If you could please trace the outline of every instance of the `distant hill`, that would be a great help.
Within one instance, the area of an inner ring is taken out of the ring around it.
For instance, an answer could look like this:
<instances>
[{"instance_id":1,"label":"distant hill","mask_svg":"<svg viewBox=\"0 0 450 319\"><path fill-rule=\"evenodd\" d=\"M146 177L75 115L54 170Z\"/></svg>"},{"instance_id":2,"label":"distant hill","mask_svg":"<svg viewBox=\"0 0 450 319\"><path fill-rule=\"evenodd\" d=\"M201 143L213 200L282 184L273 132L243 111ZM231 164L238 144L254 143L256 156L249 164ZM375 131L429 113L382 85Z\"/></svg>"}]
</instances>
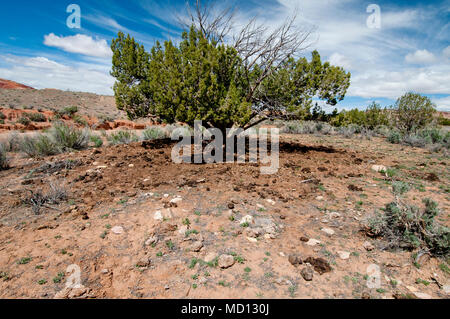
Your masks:
<instances>
[{"instance_id":1,"label":"distant hill","mask_svg":"<svg viewBox=\"0 0 450 319\"><path fill-rule=\"evenodd\" d=\"M39 90L12 81L0 79L0 107L8 109L41 110L59 111L69 106L77 106L79 110L79 114L99 119L114 120L122 120L127 119L126 113L117 109L114 96L104 96L91 93L66 91L51 89L43 89Z\"/></svg>"},{"instance_id":2,"label":"distant hill","mask_svg":"<svg viewBox=\"0 0 450 319\"><path fill-rule=\"evenodd\" d=\"M3 89L11 89L26 90L30 89L33 90L33 88L10 80L0 79L0 88Z\"/></svg>"}]
</instances>

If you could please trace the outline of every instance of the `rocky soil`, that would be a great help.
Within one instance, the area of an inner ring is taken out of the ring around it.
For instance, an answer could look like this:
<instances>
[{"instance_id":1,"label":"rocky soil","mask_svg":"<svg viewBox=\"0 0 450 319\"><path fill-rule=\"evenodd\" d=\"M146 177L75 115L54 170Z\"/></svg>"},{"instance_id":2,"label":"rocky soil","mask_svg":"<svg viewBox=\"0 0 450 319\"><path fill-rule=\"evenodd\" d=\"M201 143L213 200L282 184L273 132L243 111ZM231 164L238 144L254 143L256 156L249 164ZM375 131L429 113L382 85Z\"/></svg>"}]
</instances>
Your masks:
<instances>
[{"instance_id":1,"label":"rocky soil","mask_svg":"<svg viewBox=\"0 0 450 319\"><path fill-rule=\"evenodd\" d=\"M441 212L439 222L449 226L449 159L425 150L388 144L382 139L362 140L337 137L287 136L281 137L279 173L275 175L260 175L259 164L174 164L171 160L172 144L164 142L111 146L32 161L15 154L11 169L0 172L0 298L310 298L447 298L450 280L447 260L421 255L414 259L414 252L385 250L383 239L371 239L361 231L363 223L373 212L393 200L390 184L392 180L373 166L380 165L396 170L395 178L410 183L414 187L405 197L419 207L424 196L438 201ZM64 187L69 197L39 204L36 199L49 198ZM374 270L379 269L379 286L368 285ZM67 289L66 282L74 283Z\"/></svg>"}]
</instances>

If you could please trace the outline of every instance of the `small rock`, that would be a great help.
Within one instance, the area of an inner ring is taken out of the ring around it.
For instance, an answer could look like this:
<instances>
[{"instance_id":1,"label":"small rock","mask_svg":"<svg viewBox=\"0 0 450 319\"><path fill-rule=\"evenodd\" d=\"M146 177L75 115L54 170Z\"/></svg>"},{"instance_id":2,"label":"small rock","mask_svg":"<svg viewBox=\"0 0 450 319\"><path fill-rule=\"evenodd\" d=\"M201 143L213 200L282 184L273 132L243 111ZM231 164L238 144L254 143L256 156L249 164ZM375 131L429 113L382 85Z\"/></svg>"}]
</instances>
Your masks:
<instances>
[{"instance_id":1,"label":"small rock","mask_svg":"<svg viewBox=\"0 0 450 319\"><path fill-rule=\"evenodd\" d=\"M343 251L339 251L337 252L339 256L342 260L346 260L349 259L350 255L350 252Z\"/></svg>"},{"instance_id":2,"label":"small rock","mask_svg":"<svg viewBox=\"0 0 450 319\"><path fill-rule=\"evenodd\" d=\"M124 230L123 227L120 226L116 226L111 229L112 233L117 234L117 235L122 234Z\"/></svg>"},{"instance_id":3,"label":"small rock","mask_svg":"<svg viewBox=\"0 0 450 319\"><path fill-rule=\"evenodd\" d=\"M327 234L330 235L330 236L335 234L335 231L329 228L322 228L321 230Z\"/></svg>"},{"instance_id":4,"label":"small rock","mask_svg":"<svg viewBox=\"0 0 450 319\"><path fill-rule=\"evenodd\" d=\"M324 200L324 197L322 196L318 196L317 195L316 200L320 201Z\"/></svg>"},{"instance_id":5,"label":"small rock","mask_svg":"<svg viewBox=\"0 0 450 319\"><path fill-rule=\"evenodd\" d=\"M232 210L233 208L234 210L235 206L233 203L229 203L228 206L228 208Z\"/></svg>"},{"instance_id":6,"label":"small rock","mask_svg":"<svg viewBox=\"0 0 450 319\"><path fill-rule=\"evenodd\" d=\"M317 258L309 257L304 261L307 263L311 264L314 268L314 270L318 272L321 275L325 273L330 272L332 269L330 265L326 260L322 258Z\"/></svg>"},{"instance_id":7,"label":"small rock","mask_svg":"<svg viewBox=\"0 0 450 319\"><path fill-rule=\"evenodd\" d=\"M300 236L300 241L307 243L309 240L309 238L302 236L301 238Z\"/></svg>"},{"instance_id":8,"label":"small rock","mask_svg":"<svg viewBox=\"0 0 450 319\"><path fill-rule=\"evenodd\" d=\"M191 251L195 252L199 252L203 247L203 243L200 241L195 241L191 246Z\"/></svg>"},{"instance_id":9,"label":"small rock","mask_svg":"<svg viewBox=\"0 0 450 319\"><path fill-rule=\"evenodd\" d=\"M153 237L150 237L146 240L144 245L146 246L150 246L157 243L158 242L158 238L155 236L151 236Z\"/></svg>"},{"instance_id":10,"label":"small rock","mask_svg":"<svg viewBox=\"0 0 450 319\"><path fill-rule=\"evenodd\" d=\"M387 167L382 165L374 165L370 168L374 171L377 172L385 172L387 171Z\"/></svg>"},{"instance_id":11,"label":"small rock","mask_svg":"<svg viewBox=\"0 0 450 319\"><path fill-rule=\"evenodd\" d=\"M302 269L301 274L305 281L312 281L313 279L314 272L312 268L311 267L307 267Z\"/></svg>"},{"instance_id":12,"label":"small rock","mask_svg":"<svg viewBox=\"0 0 450 319\"><path fill-rule=\"evenodd\" d=\"M180 236L185 236L187 231L188 231L188 227L185 225L184 225L180 227L178 231L178 234L182 235Z\"/></svg>"},{"instance_id":13,"label":"small rock","mask_svg":"<svg viewBox=\"0 0 450 319\"><path fill-rule=\"evenodd\" d=\"M175 204L179 203L179 202L183 201L183 199L178 197L173 199L170 201L170 203Z\"/></svg>"},{"instance_id":14,"label":"small rock","mask_svg":"<svg viewBox=\"0 0 450 319\"><path fill-rule=\"evenodd\" d=\"M240 225L245 224L246 224L246 223L250 225L251 223L252 225L254 221L252 216L251 215L247 215L243 217L240 222Z\"/></svg>"},{"instance_id":15,"label":"small rock","mask_svg":"<svg viewBox=\"0 0 450 319\"><path fill-rule=\"evenodd\" d=\"M443 285L442 289L443 289L446 294L450 294L450 284L446 284L448 285Z\"/></svg>"},{"instance_id":16,"label":"small rock","mask_svg":"<svg viewBox=\"0 0 450 319\"><path fill-rule=\"evenodd\" d=\"M314 239L309 239L308 242L305 243L309 246L315 246L321 243L321 241Z\"/></svg>"},{"instance_id":17,"label":"small rock","mask_svg":"<svg viewBox=\"0 0 450 319\"><path fill-rule=\"evenodd\" d=\"M289 262L293 265L295 266L303 263L303 262L300 256L294 254L290 254L288 257Z\"/></svg>"},{"instance_id":18,"label":"small rock","mask_svg":"<svg viewBox=\"0 0 450 319\"><path fill-rule=\"evenodd\" d=\"M235 264L235 260L233 256L224 254L224 255L219 256L218 261L218 266L223 269L229 268Z\"/></svg>"},{"instance_id":19,"label":"small rock","mask_svg":"<svg viewBox=\"0 0 450 319\"><path fill-rule=\"evenodd\" d=\"M270 199L266 199L266 203L267 202L272 205L275 205L276 203L274 200Z\"/></svg>"},{"instance_id":20,"label":"small rock","mask_svg":"<svg viewBox=\"0 0 450 319\"><path fill-rule=\"evenodd\" d=\"M371 243L369 241L365 241L363 244L363 249L364 247L367 251L371 251L375 249L375 246Z\"/></svg>"},{"instance_id":21,"label":"small rock","mask_svg":"<svg viewBox=\"0 0 450 319\"><path fill-rule=\"evenodd\" d=\"M417 298L422 299L432 299L432 295L431 297L429 294L418 292L414 292L414 294Z\"/></svg>"},{"instance_id":22,"label":"small rock","mask_svg":"<svg viewBox=\"0 0 450 319\"><path fill-rule=\"evenodd\" d=\"M337 212L332 212L328 214L329 218L332 219L336 219L340 217L342 217L340 216L342 215Z\"/></svg>"},{"instance_id":23,"label":"small rock","mask_svg":"<svg viewBox=\"0 0 450 319\"><path fill-rule=\"evenodd\" d=\"M127 167L131 168L134 168L134 164L131 164Z\"/></svg>"},{"instance_id":24,"label":"small rock","mask_svg":"<svg viewBox=\"0 0 450 319\"><path fill-rule=\"evenodd\" d=\"M154 214L154 219L157 220L163 220L162 212L160 211L156 211Z\"/></svg>"},{"instance_id":25,"label":"small rock","mask_svg":"<svg viewBox=\"0 0 450 319\"><path fill-rule=\"evenodd\" d=\"M151 259L147 257L143 257L143 258L139 260L136 264L136 267L142 268L146 268L150 266L151 264Z\"/></svg>"},{"instance_id":26,"label":"small rock","mask_svg":"<svg viewBox=\"0 0 450 319\"><path fill-rule=\"evenodd\" d=\"M257 243L258 241L256 238L246 237L248 241L253 243Z\"/></svg>"},{"instance_id":27,"label":"small rock","mask_svg":"<svg viewBox=\"0 0 450 319\"><path fill-rule=\"evenodd\" d=\"M108 269L105 269L101 270L101 273L104 274L108 274L109 272L109 270Z\"/></svg>"}]
</instances>

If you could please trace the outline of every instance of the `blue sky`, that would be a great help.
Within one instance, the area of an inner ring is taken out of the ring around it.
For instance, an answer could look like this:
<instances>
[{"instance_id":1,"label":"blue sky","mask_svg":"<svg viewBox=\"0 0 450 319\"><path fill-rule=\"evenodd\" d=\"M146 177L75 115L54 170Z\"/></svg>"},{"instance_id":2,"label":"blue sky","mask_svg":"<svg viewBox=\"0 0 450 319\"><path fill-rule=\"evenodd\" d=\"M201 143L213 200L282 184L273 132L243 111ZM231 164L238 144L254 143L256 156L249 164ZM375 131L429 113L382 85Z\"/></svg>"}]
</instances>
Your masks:
<instances>
[{"instance_id":1,"label":"blue sky","mask_svg":"<svg viewBox=\"0 0 450 319\"><path fill-rule=\"evenodd\" d=\"M352 83L344 101L338 104L338 108L366 107L372 100L384 105L393 104L397 97L410 90L430 96L440 109L450 111L450 0L429 1L291 0L273 0L227 1L218 2L224 5L237 3L241 10L236 19L236 26L256 15L260 21L273 28L283 22L296 8L299 12L298 26L314 27L316 31L310 39L310 47L303 53L309 57L311 50L317 49L324 60L343 67L352 73ZM69 1L33 0L13 1L2 1L0 15L0 78L6 78L38 88L49 88L66 89L112 95L113 78L109 74L111 63L110 41L119 30L130 33L149 50L156 40L179 40L180 30L175 16L185 14L185 0L156 1L152 0L73 0ZM81 29L70 29L65 22L70 14L65 11L69 4L78 4L81 9ZM369 27L367 20L374 12L366 12L369 4L376 4L380 9L380 28Z\"/></svg>"}]
</instances>

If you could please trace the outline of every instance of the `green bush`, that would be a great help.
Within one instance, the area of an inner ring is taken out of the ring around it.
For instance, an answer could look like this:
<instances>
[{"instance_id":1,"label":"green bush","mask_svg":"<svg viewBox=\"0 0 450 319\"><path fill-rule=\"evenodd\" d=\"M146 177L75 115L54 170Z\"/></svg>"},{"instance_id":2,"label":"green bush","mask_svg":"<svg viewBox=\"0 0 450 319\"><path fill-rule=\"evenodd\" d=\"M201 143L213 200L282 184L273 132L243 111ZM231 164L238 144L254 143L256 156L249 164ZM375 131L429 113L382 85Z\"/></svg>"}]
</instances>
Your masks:
<instances>
[{"instance_id":1,"label":"green bush","mask_svg":"<svg viewBox=\"0 0 450 319\"><path fill-rule=\"evenodd\" d=\"M53 140L63 152L73 150L81 150L87 148L90 140L90 133L86 130L80 130L74 127L73 127L60 123L54 125L50 131L50 135Z\"/></svg>"},{"instance_id":2,"label":"green bush","mask_svg":"<svg viewBox=\"0 0 450 319\"><path fill-rule=\"evenodd\" d=\"M56 115L57 114L61 117L66 115L71 117L76 113L78 112L78 107L76 106L69 106L67 107L66 107L62 110L56 111Z\"/></svg>"},{"instance_id":3,"label":"green bush","mask_svg":"<svg viewBox=\"0 0 450 319\"><path fill-rule=\"evenodd\" d=\"M44 114L38 113L26 113L23 115L31 121L36 122L46 122L46 118Z\"/></svg>"},{"instance_id":4,"label":"green bush","mask_svg":"<svg viewBox=\"0 0 450 319\"><path fill-rule=\"evenodd\" d=\"M6 147L2 144L0 144L0 170L4 170L10 167L9 166L7 155Z\"/></svg>"},{"instance_id":5,"label":"green bush","mask_svg":"<svg viewBox=\"0 0 450 319\"><path fill-rule=\"evenodd\" d=\"M31 121L28 117L24 116L22 116L22 117L18 119L17 123L19 123L23 125L28 126L31 122Z\"/></svg>"},{"instance_id":6,"label":"green bush","mask_svg":"<svg viewBox=\"0 0 450 319\"><path fill-rule=\"evenodd\" d=\"M38 157L55 155L61 153L61 150L55 142L48 136L43 134L38 135L34 137L25 136L21 142L21 150L29 156L32 157Z\"/></svg>"},{"instance_id":7,"label":"green bush","mask_svg":"<svg viewBox=\"0 0 450 319\"><path fill-rule=\"evenodd\" d=\"M5 120L6 118L6 117L1 111L0 113L0 120Z\"/></svg>"},{"instance_id":8,"label":"green bush","mask_svg":"<svg viewBox=\"0 0 450 319\"><path fill-rule=\"evenodd\" d=\"M402 139L402 135L397 131L391 131L388 136L387 140L391 143L394 144L398 144L400 143Z\"/></svg>"},{"instance_id":9,"label":"green bush","mask_svg":"<svg viewBox=\"0 0 450 319\"><path fill-rule=\"evenodd\" d=\"M97 135L93 134L94 135L91 135L90 139L93 144L94 142L94 146L97 148L101 147L102 145L103 147L103 141L101 137Z\"/></svg>"},{"instance_id":10,"label":"green bush","mask_svg":"<svg viewBox=\"0 0 450 319\"><path fill-rule=\"evenodd\" d=\"M150 140L161 139L166 137L166 133L161 129L158 127L153 127L146 129L143 133L142 140Z\"/></svg>"},{"instance_id":11,"label":"green bush","mask_svg":"<svg viewBox=\"0 0 450 319\"><path fill-rule=\"evenodd\" d=\"M433 116L436 111L436 107L428 97L415 93L409 92L398 99L395 105L396 118L397 126L404 132L408 133L416 131L430 124L433 120Z\"/></svg>"},{"instance_id":12,"label":"green bush","mask_svg":"<svg viewBox=\"0 0 450 319\"><path fill-rule=\"evenodd\" d=\"M427 248L434 256L448 256L450 252L450 229L435 222L435 218L439 213L438 204L428 198L423 201L425 208L421 210L414 206L404 204L399 201L390 203L386 205L384 214L379 213L368 221L368 227L372 236L381 236L388 240L388 248L400 248L410 250L421 248Z\"/></svg>"},{"instance_id":13,"label":"green bush","mask_svg":"<svg viewBox=\"0 0 450 319\"><path fill-rule=\"evenodd\" d=\"M111 145L124 144L128 144L133 142L137 142L139 140L138 136L134 133L129 131L120 131L112 133L111 134L107 136L108 141Z\"/></svg>"}]
</instances>

